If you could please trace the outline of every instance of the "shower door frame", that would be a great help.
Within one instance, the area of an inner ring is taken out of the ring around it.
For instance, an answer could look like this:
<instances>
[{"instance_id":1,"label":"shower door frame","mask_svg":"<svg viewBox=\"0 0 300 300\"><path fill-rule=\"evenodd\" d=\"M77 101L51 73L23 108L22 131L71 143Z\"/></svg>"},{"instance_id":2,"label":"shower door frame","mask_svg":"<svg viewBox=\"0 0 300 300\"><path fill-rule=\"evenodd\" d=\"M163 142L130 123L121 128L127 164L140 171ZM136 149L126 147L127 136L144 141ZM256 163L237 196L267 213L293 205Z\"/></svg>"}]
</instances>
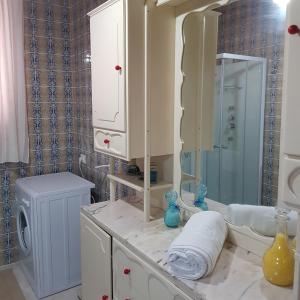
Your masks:
<instances>
[{"instance_id":1,"label":"shower door frame","mask_svg":"<svg viewBox=\"0 0 300 300\"><path fill-rule=\"evenodd\" d=\"M222 132L223 125L222 121L222 113L224 97L224 59L233 59L243 61L251 61L260 62L262 65L262 78L261 99L261 111L260 120L261 124L260 137L259 142L260 140L259 157L259 174L258 193L257 197L258 201L257 205L262 205L262 192L263 170L263 159L264 137L264 123L265 109L266 91L267 69L267 59L265 58L242 55L226 53L218 54L217 53L216 60L222 59L221 66L221 87L220 96L221 100L220 115L220 124L221 128L220 132ZM219 170L219 188L221 185L221 170ZM220 187L219 195L221 191ZM220 156L220 160L222 159Z\"/></svg>"}]
</instances>

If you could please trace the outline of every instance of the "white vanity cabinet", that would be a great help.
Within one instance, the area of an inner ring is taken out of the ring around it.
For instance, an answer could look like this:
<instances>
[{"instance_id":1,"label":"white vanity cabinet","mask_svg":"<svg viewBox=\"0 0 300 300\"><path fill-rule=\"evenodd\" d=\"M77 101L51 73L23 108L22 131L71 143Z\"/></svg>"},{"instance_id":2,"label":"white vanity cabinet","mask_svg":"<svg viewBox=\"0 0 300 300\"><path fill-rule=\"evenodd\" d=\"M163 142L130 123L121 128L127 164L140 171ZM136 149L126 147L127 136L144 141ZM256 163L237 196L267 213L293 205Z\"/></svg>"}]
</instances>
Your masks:
<instances>
[{"instance_id":1,"label":"white vanity cabinet","mask_svg":"<svg viewBox=\"0 0 300 300\"><path fill-rule=\"evenodd\" d=\"M104 231L81 213L81 263L82 295L82 300L112 300L111 268L111 237Z\"/></svg>"},{"instance_id":2,"label":"white vanity cabinet","mask_svg":"<svg viewBox=\"0 0 300 300\"><path fill-rule=\"evenodd\" d=\"M159 299L170 300L192 300L190 298L162 276L150 266L115 239L113 239L113 283L114 299L117 300L131 299L140 300L155 300Z\"/></svg>"},{"instance_id":3,"label":"white vanity cabinet","mask_svg":"<svg viewBox=\"0 0 300 300\"><path fill-rule=\"evenodd\" d=\"M149 66L145 68L145 45L146 41L145 34L145 0L109 0L89 13L90 19L91 53L92 99L94 138L94 151L104 152L113 156L127 160L144 157L145 121L145 73L150 78L146 93L149 100L149 113L153 118L150 127L151 144L150 151L152 156L173 154L173 117L173 90L174 84L172 76L174 65L174 38L173 33L175 26L173 16L168 8L153 8L149 14L150 22L149 44L153 52L149 54Z\"/></svg>"},{"instance_id":4,"label":"white vanity cabinet","mask_svg":"<svg viewBox=\"0 0 300 300\"><path fill-rule=\"evenodd\" d=\"M117 240L113 238L81 212L81 245L82 283L82 300L130 300L156 300L160 299L167 300L192 300L179 289L139 257Z\"/></svg>"}]
</instances>

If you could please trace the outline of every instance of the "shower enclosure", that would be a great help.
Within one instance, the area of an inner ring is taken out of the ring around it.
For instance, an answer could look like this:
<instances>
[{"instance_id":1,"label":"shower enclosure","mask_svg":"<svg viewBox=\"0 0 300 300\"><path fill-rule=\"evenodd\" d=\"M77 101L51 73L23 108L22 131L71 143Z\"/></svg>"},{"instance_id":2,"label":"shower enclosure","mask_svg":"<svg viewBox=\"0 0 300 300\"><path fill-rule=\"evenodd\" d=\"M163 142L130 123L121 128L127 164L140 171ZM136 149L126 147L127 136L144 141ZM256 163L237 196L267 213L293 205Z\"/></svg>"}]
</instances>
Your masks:
<instances>
[{"instance_id":1,"label":"shower enclosure","mask_svg":"<svg viewBox=\"0 0 300 300\"><path fill-rule=\"evenodd\" d=\"M266 58L252 57L226 53L217 55L214 119L214 142L212 151L201 151L201 158L201 176L202 182L207 186L208 192L207 197L224 204L235 203L261 205L262 169L263 139L266 67ZM193 174L195 170L195 152L182 154L183 173ZM195 187L190 184L184 186L184 190L193 191Z\"/></svg>"},{"instance_id":2,"label":"shower enclosure","mask_svg":"<svg viewBox=\"0 0 300 300\"><path fill-rule=\"evenodd\" d=\"M214 142L213 151L205 151L202 155L202 182L208 186L208 197L225 204L235 203L252 204L256 205L261 203L262 167L264 114L265 96L266 68L266 60L262 58L242 56L238 55L225 53L217 56L216 88L215 99Z\"/></svg>"}]
</instances>

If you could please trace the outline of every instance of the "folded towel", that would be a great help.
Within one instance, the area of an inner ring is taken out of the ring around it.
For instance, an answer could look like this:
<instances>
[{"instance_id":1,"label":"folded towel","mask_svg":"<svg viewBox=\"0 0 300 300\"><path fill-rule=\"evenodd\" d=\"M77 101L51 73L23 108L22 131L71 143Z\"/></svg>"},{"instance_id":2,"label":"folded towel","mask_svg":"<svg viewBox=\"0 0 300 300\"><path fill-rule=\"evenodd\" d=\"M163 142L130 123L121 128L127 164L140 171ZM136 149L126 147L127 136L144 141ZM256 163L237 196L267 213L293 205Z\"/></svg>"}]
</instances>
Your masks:
<instances>
[{"instance_id":1,"label":"folded towel","mask_svg":"<svg viewBox=\"0 0 300 300\"><path fill-rule=\"evenodd\" d=\"M276 215L276 211L275 207L259 206L250 205L230 204L227 208L227 214L226 219L234 225L239 226L247 226L260 234L268 236L275 236L276 232L276 221L275 217ZM292 211L287 215L289 216L288 227L288 235L292 236L296 235L297 227L297 221L298 215L296 211Z\"/></svg>"},{"instance_id":2,"label":"folded towel","mask_svg":"<svg viewBox=\"0 0 300 300\"><path fill-rule=\"evenodd\" d=\"M195 280L208 275L213 270L224 243L227 233L227 226L222 215L220 213L213 211L205 211L193 215L184 227L180 235L173 241L168 250L168 264L170 273L176 277L192 280Z\"/></svg>"}]
</instances>

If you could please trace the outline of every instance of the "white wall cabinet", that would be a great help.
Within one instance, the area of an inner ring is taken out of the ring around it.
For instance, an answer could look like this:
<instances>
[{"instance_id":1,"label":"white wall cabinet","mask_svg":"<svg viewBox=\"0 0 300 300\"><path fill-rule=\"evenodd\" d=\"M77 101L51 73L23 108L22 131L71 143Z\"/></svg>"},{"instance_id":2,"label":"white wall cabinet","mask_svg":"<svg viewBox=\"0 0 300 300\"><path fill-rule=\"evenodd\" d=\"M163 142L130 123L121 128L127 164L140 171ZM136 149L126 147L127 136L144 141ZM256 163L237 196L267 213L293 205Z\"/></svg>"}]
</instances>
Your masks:
<instances>
[{"instance_id":1,"label":"white wall cabinet","mask_svg":"<svg viewBox=\"0 0 300 300\"><path fill-rule=\"evenodd\" d=\"M81 213L81 242L82 264L82 300L124 300L128 299L133 300L156 300L160 299L167 300L192 300L179 289L140 258L115 239L114 238L111 249L111 243L112 237L102 230L102 229Z\"/></svg>"},{"instance_id":2,"label":"white wall cabinet","mask_svg":"<svg viewBox=\"0 0 300 300\"><path fill-rule=\"evenodd\" d=\"M290 0L287 10L287 29L290 33L286 34L284 56L285 54L284 64L282 118L280 149L279 190L279 201L287 204L290 208L295 209L300 213L300 134L299 136L300 120L299 115L300 109L299 86L300 56L300 21L299 17L300 13L300 4L299 0ZM295 271L294 280L293 299L300 299L300 246L299 248L300 240L300 218L298 221L297 244L297 251L295 255Z\"/></svg>"},{"instance_id":3,"label":"white wall cabinet","mask_svg":"<svg viewBox=\"0 0 300 300\"><path fill-rule=\"evenodd\" d=\"M99 227L81 213L81 248L82 292L82 300L112 300L111 268L111 237Z\"/></svg>"},{"instance_id":4,"label":"white wall cabinet","mask_svg":"<svg viewBox=\"0 0 300 300\"><path fill-rule=\"evenodd\" d=\"M300 58L299 54L300 48L300 39L299 30L298 34L295 30L294 34L286 34L285 49L284 72L284 89L283 94L282 117L281 154L280 170L279 195L280 201L284 201L288 204L296 208L300 209L300 134L299 136L300 121L299 114L300 110L299 83ZM289 26L294 25L299 28L300 28L300 24L299 18L300 12L300 2L297 0L291 0L288 6L287 13L287 31Z\"/></svg>"},{"instance_id":5,"label":"white wall cabinet","mask_svg":"<svg viewBox=\"0 0 300 300\"><path fill-rule=\"evenodd\" d=\"M94 140L95 151L105 152L113 156L129 160L135 158L144 157L145 117L145 0L109 0L89 13L90 19L91 47L92 93ZM151 52L149 56L149 79L148 96L150 100L149 113L152 117L150 129L151 141L151 156L173 154L173 82L172 78L174 63L174 37L172 33L175 27L174 17L169 8L158 8L154 6L150 14L151 21L150 25L149 46L151 45Z\"/></svg>"}]
</instances>

